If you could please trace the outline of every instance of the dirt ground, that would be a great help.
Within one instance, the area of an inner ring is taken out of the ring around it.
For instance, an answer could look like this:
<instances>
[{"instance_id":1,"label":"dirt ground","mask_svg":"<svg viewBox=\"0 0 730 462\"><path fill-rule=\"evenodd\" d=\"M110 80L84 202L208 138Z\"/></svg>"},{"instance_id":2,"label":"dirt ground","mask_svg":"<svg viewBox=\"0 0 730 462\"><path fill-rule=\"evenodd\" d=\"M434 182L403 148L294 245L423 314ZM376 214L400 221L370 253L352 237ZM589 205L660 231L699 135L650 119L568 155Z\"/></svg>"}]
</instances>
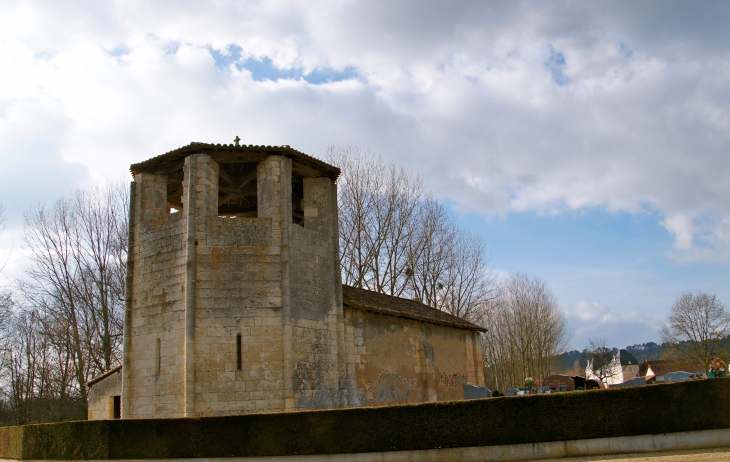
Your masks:
<instances>
[{"instance_id":1,"label":"dirt ground","mask_svg":"<svg viewBox=\"0 0 730 462\"><path fill-rule=\"evenodd\" d=\"M558 460L562 460L568 462L587 462L600 461L623 462L695 462L709 462L730 461L730 447L721 448L683 451L672 451L652 453L643 453L614 455L566 458L556 459L543 459L538 462L548 462Z\"/></svg>"}]
</instances>

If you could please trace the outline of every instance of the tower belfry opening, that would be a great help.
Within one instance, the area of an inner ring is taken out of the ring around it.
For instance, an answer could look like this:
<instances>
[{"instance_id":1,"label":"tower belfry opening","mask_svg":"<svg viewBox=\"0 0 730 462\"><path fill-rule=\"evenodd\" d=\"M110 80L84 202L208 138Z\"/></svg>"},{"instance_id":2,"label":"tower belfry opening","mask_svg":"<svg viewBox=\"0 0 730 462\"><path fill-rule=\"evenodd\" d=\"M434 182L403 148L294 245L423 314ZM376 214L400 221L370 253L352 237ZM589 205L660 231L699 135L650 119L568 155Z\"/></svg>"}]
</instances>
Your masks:
<instances>
[{"instance_id":1,"label":"tower belfry opening","mask_svg":"<svg viewBox=\"0 0 730 462\"><path fill-rule=\"evenodd\" d=\"M216 145L194 142L187 146L131 166L131 174L148 173L165 177L167 184L166 190L167 194L166 205L168 213L173 210L180 211L183 207L185 157L199 153L208 155L218 166L218 216L252 218L258 218L258 164L270 155L277 155L291 159L291 204L292 223L304 226L304 212L302 202L304 198L304 178L325 177L335 181L339 174L339 169L286 146Z\"/></svg>"}]
</instances>

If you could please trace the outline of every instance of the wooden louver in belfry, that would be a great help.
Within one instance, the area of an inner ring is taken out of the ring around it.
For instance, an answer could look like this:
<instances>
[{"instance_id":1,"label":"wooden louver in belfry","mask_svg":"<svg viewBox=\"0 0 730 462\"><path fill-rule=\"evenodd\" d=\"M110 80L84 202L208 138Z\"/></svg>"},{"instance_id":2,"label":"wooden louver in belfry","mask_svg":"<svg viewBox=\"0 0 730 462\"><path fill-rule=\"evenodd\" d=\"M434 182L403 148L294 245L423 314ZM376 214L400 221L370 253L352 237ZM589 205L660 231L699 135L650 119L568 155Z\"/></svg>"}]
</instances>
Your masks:
<instances>
[{"instance_id":1,"label":"wooden louver in belfry","mask_svg":"<svg viewBox=\"0 0 730 462\"><path fill-rule=\"evenodd\" d=\"M186 146L139 163L133 164L130 168L131 174L146 173L168 176L168 206L179 209L183 208L181 203L184 161L187 156L194 154L208 154L219 164L219 215L256 216L257 206L257 165L270 155L283 156L292 159L292 197L294 220L301 218L300 202L303 195L303 178L328 177L335 181L341 172L338 168L286 146L227 145L199 143L194 142Z\"/></svg>"}]
</instances>

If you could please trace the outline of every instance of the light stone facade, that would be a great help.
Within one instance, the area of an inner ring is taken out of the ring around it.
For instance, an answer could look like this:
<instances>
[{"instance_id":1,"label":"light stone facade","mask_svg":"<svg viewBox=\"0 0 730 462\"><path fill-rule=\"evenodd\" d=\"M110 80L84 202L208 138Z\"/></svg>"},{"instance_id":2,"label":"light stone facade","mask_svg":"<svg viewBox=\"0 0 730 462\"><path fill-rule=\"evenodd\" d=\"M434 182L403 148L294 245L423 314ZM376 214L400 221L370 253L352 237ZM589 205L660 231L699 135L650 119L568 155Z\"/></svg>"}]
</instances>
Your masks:
<instances>
[{"instance_id":1,"label":"light stone facade","mask_svg":"<svg viewBox=\"0 0 730 462\"><path fill-rule=\"evenodd\" d=\"M336 175L338 170L287 147L269 150L196 144L132 167L134 178L131 188L129 247L121 394L122 418L186 417L333 408L394 403L462 399L461 384L484 386L478 332L474 329L443 326L416 320L370 313L343 307L339 262ZM89 418L109 418L100 401L89 404ZM247 183L255 184L255 200L243 193Z\"/></svg>"},{"instance_id":2,"label":"light stone facade","mask_svg":"<svg viewBox=\"0 0 730 462\"><path fill-rule=\"evenodd\" d=\"M397 317L345 307L345 328L349 362L354 364L358 402L367 405L406 404L464 399L463 384L484 386L483 366L479 333L402 317Z\"/></svg>"},{"instance_id":3,"label":"light stone facade","mask_svg":"<svg viewBox=\"0 0 730 462\"><path fill-rule=\"evenodd\" d=\"M601 378L595 373L600 371L603 378L602 383L607 386L621 384L639 377L639 364L636 358L626 350L622 349L617 354L613 356L612 360L609 364L605 365L603 370L594 365L594 358L589 359L586 368L586 379L591 379L601 381Z\"/></svg>"},{"instance_id":4,"label":"light stone facade","mask_svg":"<svg viewBox=\"0 0 730 462\"><path fill-rule=\"evenodd\" d=\"M121 389L122 385L121 368L118 366L111 370L91 381L86 385L89 387L88 398L88 420L101 420L121 418Z\"/></svg>"}]
</instances>

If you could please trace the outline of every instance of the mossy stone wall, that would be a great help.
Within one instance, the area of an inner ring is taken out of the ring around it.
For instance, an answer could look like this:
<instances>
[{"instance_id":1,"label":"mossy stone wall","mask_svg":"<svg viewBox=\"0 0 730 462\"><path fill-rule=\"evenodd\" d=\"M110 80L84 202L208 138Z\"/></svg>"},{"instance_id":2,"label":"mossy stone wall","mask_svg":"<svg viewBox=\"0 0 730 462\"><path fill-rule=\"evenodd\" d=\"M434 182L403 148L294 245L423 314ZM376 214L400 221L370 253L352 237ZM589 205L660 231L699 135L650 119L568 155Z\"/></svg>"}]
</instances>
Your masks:
<instances>
[{"instance_id":1,"label":"mossy stone wall","mask_svg":"<svg viewBox=\"0 0 730 462\"><path fill-rule=\"evenodd\" d=\"M158 419L72 422L0 428L0 458L19 459L132 459L165 458L271 456L302 454L330 454L516 444L730 428L730 378L650 386L564 393L384 407L183 419Z\"/></svg>"}]
</instances>

